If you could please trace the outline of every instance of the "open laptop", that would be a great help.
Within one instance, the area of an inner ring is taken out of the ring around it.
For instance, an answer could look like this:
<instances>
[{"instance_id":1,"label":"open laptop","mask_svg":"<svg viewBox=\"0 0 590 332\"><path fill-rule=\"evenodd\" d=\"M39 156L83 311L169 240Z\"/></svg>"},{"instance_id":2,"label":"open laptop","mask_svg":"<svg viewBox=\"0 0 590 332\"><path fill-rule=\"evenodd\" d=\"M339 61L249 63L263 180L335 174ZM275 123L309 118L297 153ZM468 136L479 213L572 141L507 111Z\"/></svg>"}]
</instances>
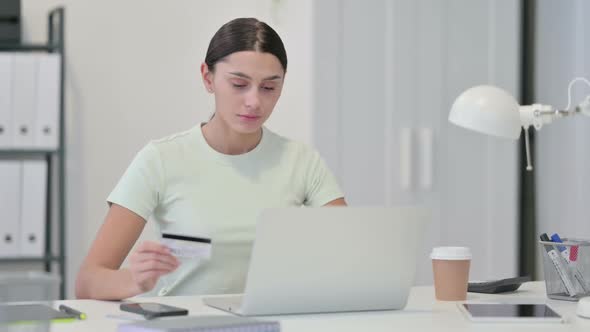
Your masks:
<instances>
[{"instance_id":1,"label":"open laptop","mask_svg":"<svg viewBox=\"0 0 590 332\"><path fill-rule=\"evenodd\" d=\"M430 218L429 210L415 207L339 207L264 209L259 218L244 295L222 295L203 298L206 305L243 316L401 309L405 307L410 289L413 284L418 250L421 246L425 227Z\"/></svg>"}]
</instances>

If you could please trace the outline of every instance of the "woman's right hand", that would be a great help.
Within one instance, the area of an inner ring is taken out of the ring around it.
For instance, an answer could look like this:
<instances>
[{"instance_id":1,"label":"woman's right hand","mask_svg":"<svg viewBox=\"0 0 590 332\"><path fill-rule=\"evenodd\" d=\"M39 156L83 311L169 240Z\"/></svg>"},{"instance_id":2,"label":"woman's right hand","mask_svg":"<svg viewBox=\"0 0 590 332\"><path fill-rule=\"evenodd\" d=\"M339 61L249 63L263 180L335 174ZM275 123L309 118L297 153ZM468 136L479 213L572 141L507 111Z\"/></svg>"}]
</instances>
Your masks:
<instances>
[{"instance_id":1,"label":"woman's right hand","mask_svg":"<svg viewBox=\"0 0 590 332\"><path fill-rule=\"evenodd\" d=\"M177 269L180 263L176 257L172 255L169 249L165 246L159 243L151 241L144 241L130 254L130 264L129 269L131 272L134 284L137 288L138 293L143 293L152 290L161 276L172 272Z\"/></svg>"}]
</instances>

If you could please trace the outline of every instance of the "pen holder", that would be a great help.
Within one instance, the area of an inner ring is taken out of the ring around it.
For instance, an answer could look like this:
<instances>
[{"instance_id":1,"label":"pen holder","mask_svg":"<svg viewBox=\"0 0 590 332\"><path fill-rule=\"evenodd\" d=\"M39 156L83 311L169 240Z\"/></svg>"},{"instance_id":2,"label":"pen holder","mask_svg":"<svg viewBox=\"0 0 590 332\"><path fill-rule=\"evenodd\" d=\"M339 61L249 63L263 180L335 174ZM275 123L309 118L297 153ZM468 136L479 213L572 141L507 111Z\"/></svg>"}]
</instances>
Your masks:
<instances>
[{"instance_id":1,"label":"pen holder","mask_svg":"<svg viewBox=\"0 0 590 332\"><path fill-rule=\"evenodd\" d=\"M562 243L539 241L543 257L543 266L547 297L553 299L572 301L578 301L581 297L590 296L590 241L579 239L572 239L564 238Z\"/></svg>"}]
</instances>

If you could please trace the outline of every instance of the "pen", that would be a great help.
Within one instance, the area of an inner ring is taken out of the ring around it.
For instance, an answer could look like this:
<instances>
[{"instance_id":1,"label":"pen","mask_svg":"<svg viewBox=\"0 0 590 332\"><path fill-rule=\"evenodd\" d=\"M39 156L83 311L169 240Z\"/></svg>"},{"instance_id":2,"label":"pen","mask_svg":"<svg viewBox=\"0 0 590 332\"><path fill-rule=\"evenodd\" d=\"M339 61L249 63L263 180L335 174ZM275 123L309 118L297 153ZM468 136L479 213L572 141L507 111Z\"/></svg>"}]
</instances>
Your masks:
<instances>
[{"instance_id":1,"label":"pen","mask_svg":"<svg viewBox=\"0 0 590 332\"><path fill-rule=\"evenodd\" d=\"M570 262L570 258L568 257L570 256L569 249L565 246L561 245L557 245L557 248L561 254L568 263ZM562 239L560 237L557 233L554 233L551 237L551 241L554 242L559 243L563 243Z\"/></svg>"},{"instance_id":2,"label":"pen","mask_svg":"<svg viewBox=\"0 0 590 332\"><path fill-rule=\"evenodd\" d=\"M62 304L59 306L59 310L64 312L68 314L74 315L78 317L78 319L82 320L86 319L86 314L83 313L65 305Z\"/></svg>"}]
</instances>

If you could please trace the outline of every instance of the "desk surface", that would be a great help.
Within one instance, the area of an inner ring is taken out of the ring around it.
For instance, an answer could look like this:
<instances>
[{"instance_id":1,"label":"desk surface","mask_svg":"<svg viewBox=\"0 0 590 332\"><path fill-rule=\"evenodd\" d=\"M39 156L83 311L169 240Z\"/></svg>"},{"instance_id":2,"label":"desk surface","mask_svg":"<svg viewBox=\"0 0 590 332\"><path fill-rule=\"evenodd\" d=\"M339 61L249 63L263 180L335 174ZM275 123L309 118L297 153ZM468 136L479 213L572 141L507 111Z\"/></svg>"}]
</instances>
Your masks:
<instances>
[{"instance_id":1,"label":"desk surface","mask_svg":"<svg viewBox=\"0 0 590 332\"><path fill-rule=\"evenodd\" d=\"M407 306L404 310L368 312L279 316L263 317L281 321L283 332L303 331L308 332L323 332L336 331L341 332L356 331L414 331L496 331L501 328L502 332L519 331L566 331L570 332L581 331L590 331L590 320L577 317L575 313L577 303L571 302L550 300L546 298L544 284L540 282L525 283L516 293L496 295L469 293L468 301L486 302L535 303L548 303L566 318L567 324L538 324L516 323L505 324L489 323L471 323L462 315L455 302L439 302L434 299L433 287L413 287ZM55 324L39 331L59 332L80 331L98 331L103 332L116 331L118 324L130 321L106 317L109 315L129 317L133 315L118 310L119 301L67 300L51 303L56 309L60 303L66 304L87 314L87 320ZM180 296L176 297L141 298L142 302L155 301L189 309L189 315L224 315L224 312L205 306L199 296ZM20 326L11 327L9 331L24 331Z\"/></svg>"}]
</instances>

